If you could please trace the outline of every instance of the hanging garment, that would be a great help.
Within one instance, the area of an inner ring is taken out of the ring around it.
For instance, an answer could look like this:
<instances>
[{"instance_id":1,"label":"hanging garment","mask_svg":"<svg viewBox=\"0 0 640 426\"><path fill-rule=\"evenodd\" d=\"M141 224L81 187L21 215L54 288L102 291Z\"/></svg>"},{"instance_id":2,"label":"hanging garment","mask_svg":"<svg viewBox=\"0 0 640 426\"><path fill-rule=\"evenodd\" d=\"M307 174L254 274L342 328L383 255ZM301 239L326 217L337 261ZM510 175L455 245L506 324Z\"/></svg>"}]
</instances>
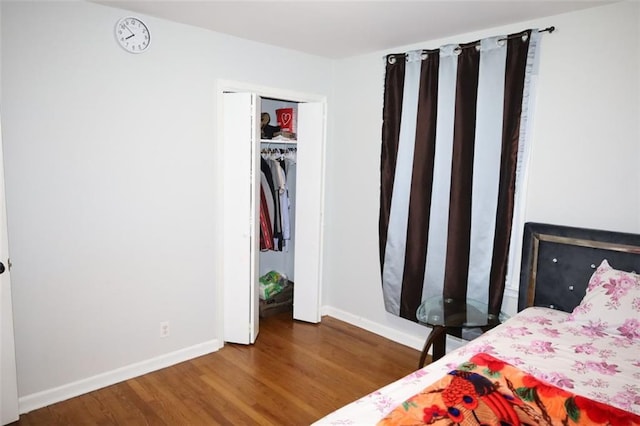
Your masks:
<instances>
[{"instance_id":1,"label":"hanging garment","mask_svg":"<svg viewBox=\"0 0 640 426\"><path fill-rule=\"evenodd\" d=\"M264 195L272 224L273 246L272 250L279 251L287 251L291 238L291 209L292 203L289 196L288 173L289 167L295 169L296 150L289 148L285 150L277 149L264 149L261 153L261 184L263 187Z\"/></svg>"},{"instance_id":2,"label":"hanging garment","mask_svg":"<svg viewBox=\"0 0 640 426\"><path fill-rule=\"evenodd\" d=\"M274 181L273 169L271 164L272 160L267 160L261 157L261 169L264 173L271 189L274 203L274 211L272 220L273 222L273 232L272 232L274 244L273 250L280 250L279 245L279 241L281 240L282 236L280 213L280 206L278 189Z\"/></svg>"},{"instance_id":3,"label":"hanging garment","mask_svg":"<svg viewBox=\"0 0 640 426\"><path fill-rule=\"evenodd\" d=\"M280 174L280 167L277 160L272 159L267 161L271 171L275 189L274 194L274 199L276 206L276 214L274 230L274 242L275 246L274 250L278 251L282 251L283 244L282 221L282 211L283 207L281 203L281 199L280 194L284 191L284 187L281 182L283 180Z\"/></svg>"},{"instance_id":4,"label":"hanging garment","mask_svg":"<svg viewBox=\"0 0 640 426\"><path fill-rule=\"evenodd\" d=\"M260 193L261 191L260 202L260 250L269 250L273 249L273 241L271 220L269 216L269 212L267 204L266 195L265 197L264 189L261 184Z\"/></svg>"},{"instance_id":5,"label":"hanging garment","mask_svg":"<svg viewBox=\"0 0 640 426\"><path fill-rule=\"evenodd\" d=\"M277 166L273 166L277 168L278 181L278 190L280 199L281 215L282 243L282 250L286 251L288 242L291 238L290 231L290 204L285 167L285 162L282 158L276 161Z\"/></svg>"},{"instance_id":6,"label":"hanging garment","mask_svg":"<svg viewBox=\"0 0 640 426\"><path fill-rule=\"evenodd\" d=\"M264 172L261 171L261 188L263 192L261 194L261 198L265 198L267 205L269 214L270 222L271 234L273 237L274 221L275 208L274 205L273 192L270 187Z\"/></svg>"}]
</instances>

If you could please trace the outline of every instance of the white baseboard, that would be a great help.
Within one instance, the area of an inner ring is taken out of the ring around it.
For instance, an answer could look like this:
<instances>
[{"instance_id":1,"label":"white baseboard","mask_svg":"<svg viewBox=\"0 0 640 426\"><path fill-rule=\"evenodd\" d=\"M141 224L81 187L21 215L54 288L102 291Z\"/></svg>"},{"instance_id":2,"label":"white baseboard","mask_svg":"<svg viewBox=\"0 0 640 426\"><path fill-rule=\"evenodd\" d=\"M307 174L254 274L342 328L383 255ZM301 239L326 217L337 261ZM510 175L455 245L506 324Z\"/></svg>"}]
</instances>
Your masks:
<instances>
[{"instance_id":1,"label":"white baseboard","mask_svg":"<svg viewBox=\"0 0 640 426\"><path fill-rule=\"evenodd\" d=\"M426 335L421 335L403 332L386 325L381 324L352 314L348 312L329 306L322 306L322 315L327 315L386 338L400 344L410 347L419 351L422 351L426 339ZM447 353L462 346L469 342L452 336L447 336ZM433 353L430 349L429 354Z\"/></svg>"},{"instance_id":2,"label":"white baseboard","mask_svg":"<svg viewBox=\"0 0 640 426\"><path fill-rule=\"evenodd\" d=\"M19 411L21 415L37 409L108 386L195 358L217 351L223 346L221 341L216 339L202 343L153 358L103 373L84 379L47 390L24 396L19 398Z\"/></svg>"},{"instance_id":3,"label":"white baseboard","mask_svg":"<svg viewBox=\"0 0 640 426\"><path fill-rule=\"evenodd\" d=\"M19 414L24 414L34 410L105 387L192 359L201 356L214 352L222 348L223 343L217 339L209 341L130 365L61 386L32 394L19 397ZM322 315L328 315L411 348L421 351L425 341L425 335L421 335L404 332L383 324L378 323L330 306L323 306L321 310ZM454 350L467 342L447 336L447 351Z\"/></svg>"},{"instance_id":4,"label":"white baseboard","mask_svg":"<svg viewBox=\"0 0 640 426\"><path fill-rule=\"evenodd\" d=\"M407 333L379 323L363 318L342 310L329 306L322 306L322 315L328 315L386 338L393 341L415 349L421 351L425 342L425 336L420 336L416 334Z\"/></svg>"}]
</instances>

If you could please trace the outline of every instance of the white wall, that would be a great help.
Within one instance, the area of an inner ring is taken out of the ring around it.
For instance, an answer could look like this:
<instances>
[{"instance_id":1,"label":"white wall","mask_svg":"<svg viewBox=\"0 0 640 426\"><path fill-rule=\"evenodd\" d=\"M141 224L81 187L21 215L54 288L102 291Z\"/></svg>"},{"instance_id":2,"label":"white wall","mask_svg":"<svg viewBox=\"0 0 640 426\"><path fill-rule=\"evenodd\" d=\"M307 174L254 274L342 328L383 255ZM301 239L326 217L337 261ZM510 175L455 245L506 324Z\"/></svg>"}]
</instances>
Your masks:
<instances>
[{"instance_id":1,"label":"white wall","mask_svg":"<svg viewBox=\"0 0 640 426\"><path fill-rule=\"evenodd\" d=\"M541 50L537 105L534 122L526 220L640 233L640 133L638 125L640 92L640 3L627 2L422 43L340 61L336 66L335 107L335 137L329 142L327 163L332 166L327 178L325 284L324 303L328 312L420 349L427 332L424 328L386 313L383 306L378 257L379 176L384 66L383 55L421 48L435 48L446 43L466 42L489 36L554 25L558 31L544 35ZM506 301L509 310L516 309L512 299ZM358 256L344 256L354 252Z\"/></svg>"},{"instance_id":2,"label":"white wall","mask_svg":"<svg viewBox=\"0 0 640 426\"><path fill-rule=\"evenodd\" d=\"M221 233L220 207L223 161L218 145L216 81L222 79L327 96L332 86L332 61L144 16L153 36L149 51L140 55L128 54L116 45L112 31L117 20L131 13L89 2L2 2L2 113L13 286L19 386L22 411L152 368L216 349L221 345L219 304ZM159 339L160 321L170 321L170 338Z\"/></svg>"}]
</instances>

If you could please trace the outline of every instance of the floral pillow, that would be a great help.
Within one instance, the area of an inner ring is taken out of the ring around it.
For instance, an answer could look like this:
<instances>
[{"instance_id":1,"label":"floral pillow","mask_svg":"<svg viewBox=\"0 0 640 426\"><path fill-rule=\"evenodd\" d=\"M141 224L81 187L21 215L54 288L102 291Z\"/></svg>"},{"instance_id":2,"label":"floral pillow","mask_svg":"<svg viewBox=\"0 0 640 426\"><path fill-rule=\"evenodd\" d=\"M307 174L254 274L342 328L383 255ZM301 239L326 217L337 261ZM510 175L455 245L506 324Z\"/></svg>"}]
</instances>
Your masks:
<instances>
[{"instance_id":1,"label":"floral pillow","mask_svg":"<svg viewBox=\"0 0 640 426\"><path fill-rule=\"evenodd\" d=\"M568 317L568 321L579 322L583 323L582 327L607 333L620 335L629 339L640 340L640 275L634 273L617 270L611 267L605 258L591 277L584 297L581 302Z\"/></svg>"}]
</instances>

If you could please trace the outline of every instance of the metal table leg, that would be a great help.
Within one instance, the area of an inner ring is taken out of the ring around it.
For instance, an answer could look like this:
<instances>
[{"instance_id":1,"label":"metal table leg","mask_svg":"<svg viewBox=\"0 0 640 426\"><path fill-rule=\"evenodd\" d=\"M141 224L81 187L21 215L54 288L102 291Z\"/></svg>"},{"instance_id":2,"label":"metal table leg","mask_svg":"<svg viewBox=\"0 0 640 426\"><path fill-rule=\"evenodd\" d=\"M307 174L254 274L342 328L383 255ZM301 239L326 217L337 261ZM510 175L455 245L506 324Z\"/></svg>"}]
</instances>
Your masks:
<instances>
[{"instance_id":1,"label":"metal table leg","mask_svg":"<svg viewBox=\"0 0 640 426\"><path fill-rule=\"evenodd\" d=\"M443 356L445 352L446 334L446 327L442 326L433 326L432 330L429 335L426 341L423 349L421 355L418 368L423 368L425 361L429 349L433 344L433 353L432 360L435 361Z\"/></svg>"}]
</instances>

